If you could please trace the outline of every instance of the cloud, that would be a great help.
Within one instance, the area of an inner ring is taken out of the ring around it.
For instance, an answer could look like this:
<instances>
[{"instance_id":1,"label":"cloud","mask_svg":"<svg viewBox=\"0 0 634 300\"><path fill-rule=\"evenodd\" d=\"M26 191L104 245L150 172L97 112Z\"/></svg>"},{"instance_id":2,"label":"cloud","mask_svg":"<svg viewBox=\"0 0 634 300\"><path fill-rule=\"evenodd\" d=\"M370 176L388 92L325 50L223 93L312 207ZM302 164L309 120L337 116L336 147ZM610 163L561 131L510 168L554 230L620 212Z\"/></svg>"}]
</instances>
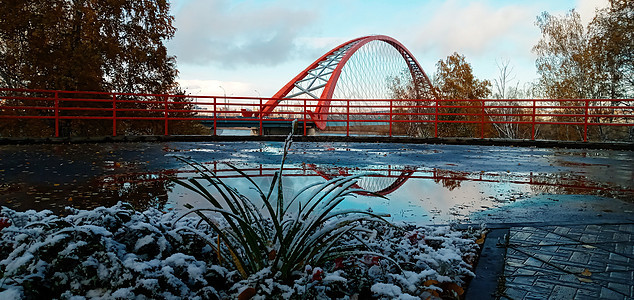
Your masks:
<instances>
[{"instance_id":1,"label":"cloud","mask_svg":"<svg viewBox=\"0 0 634 300\"><path fill-rule=\"evenodd\" d=\"M581 20L584 24L589 24L592 20L596 14L596 10L610 6L608 0L577 0L576 10L580 14Z\"/></svg>"},{"instance_id":2,"label":"cloud","mask_svg":"<svg viewBox=\"0 0 634 300\"><path fill-rule=\"evenodd\" d=\"M179 3L175 16L176 35L169 43L170 49L177 57L179 63L203 65L209 63L225 67L234 68L246 65L274 66L287 60L295 55L298 36L316 20L316 13L308 10L290 9L283 3L244 1L237 4L227 0L212 0L208 1L189 1Z\"/></svg>"},{"instance_id":3,"label":"cloud","mask_svg":"<svg viewBox=\"0 0 634 300\"><path fill-rule=\"evenodd\" d=\"M237 96L251 96L256 97L258 92L257 92L250 83L242 82L213 80L188 80L178 79L179 83L186 92L187 94L194 95Z\"/></svg>"},{"instance_id":4,"label":"cloud","mask_svg":"<svg viewBox=\"0 0 634 300\"><path fill-rule=\"evenodd\" d=\"M522 42L527 37L517 34L533 26L535 15L533 11L519 5L509 5L494 7L486 2L479 2L452 0L443 3L440 7L434 8L434 14L418 27L418 34L413 46L425 49L437 48L448 55L455 51L482 54L493 49L498 48L500 43L505 41Z\"/></svg>"},{"instance_id":5,"label":"cloud","mask_svg":"<svg viewBox=\"0 0 634 300\"><path fill-rule=\"evenodd\" d=\"M433 73L435 62L456 51L465 55L479 78L493 78L496 74L496 59L508 58L516 68L519 81L528 81L535 77L535 55L530 51L540 38L540 31L535 25L536 16L545 10L558 15L576 7L582 16L588 12L593 16L595 3L604 3L608 0L525 1L477 0L374 1L354 0L323 0L318 2L285 0L172 0L177 30L175 38L167 44L171 54L177 55L182 79L222 79L222 81L199 82L200 88L187 89L212 94L223 94L217 86L222 85L228 93L270 96L290 79L327 51L348 40L368 34L386 34L399 40L412 52L428 74ZM241 82L247 85L228 84Z\"/></svg>"}]
</instances>

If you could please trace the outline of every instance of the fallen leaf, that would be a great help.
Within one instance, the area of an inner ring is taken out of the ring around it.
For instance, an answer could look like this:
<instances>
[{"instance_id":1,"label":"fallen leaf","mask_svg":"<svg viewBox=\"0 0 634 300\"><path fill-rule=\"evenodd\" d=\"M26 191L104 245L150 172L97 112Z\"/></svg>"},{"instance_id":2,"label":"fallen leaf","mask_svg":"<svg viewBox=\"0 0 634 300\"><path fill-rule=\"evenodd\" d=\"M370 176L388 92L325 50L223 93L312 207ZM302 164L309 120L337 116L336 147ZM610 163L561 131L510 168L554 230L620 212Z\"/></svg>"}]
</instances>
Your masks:
<instances>
[{"instance_id":1,"label":"fallen leaf","mask_svg":"<svg viewBox=\"0 0 634 300\"><path fill-rule=\"evenodd\" d=\"M270 251L268 255L268 259L270 260L274 260L276 256L276 250L274 249Z\"/></svg>"},{"instance_id":2,"label":"fallen leaf","mask_svg":"<svg viewBox=\"0 0 634 300\"><path fill-rule=\"evenodd\" d=\"M581 282L587 283L591 283L594 281L590 280L592 279L586 278L577 277L577 279Z\"/></svg>"},{"instance_id":3,"label":"fallen leaf","mask_svg":"<svg viewBox=\"0 0 634 300\"><path fill-rule=\"evenodd\" d=\"M449 283L446 283L445 286L445 290L449 290L455 292L456 295L461 296L463 293L464 295L464 289L460 286L457 284L453 282Z\"/></svg>"},{"instance_id":4,"label":"fallen leaf","mask_svg":"<svg viewBox=\"0 0 634 300\"><path fill-rule=\"evenodd\" d=\"M428 287L429 286L434 285L440 283L436 280L431 279L429 280L428 280L424 282L424 286Z\"/></svg>"},{"instance_id":5,"label":"fallen leaf","mask_svg":"<svg viewBox=\"0 0 634 300\"><path fill-rule=\"evenodd\" d=\"M589 277L593 274L587 269L586 269L580 274L584 276L585 276Z\"/></svg>"},{"instance_id":6,"label":"fallen leaf","mask_svg":"<svg viewBox=\"0 0 634 300\"><path fill-rule=\"evenodd\" d=\"M437 291L433 290L427 290L427 292L428 292L434 297L440 297L439 293Z\"/></svg>"},{"instance_id":7,"label":"fallen leaf","mask_svg":"<svg viewBox=\"0 0 634 300\"><path fill-rule=\"evenodd\" d=\"M482 233L480 238L477 241L476 239L476 244L481 245L484 243L486 236L486 234L484 233Z\"/></svg>"},{"instance_id":8,"label":"fallen leaf","mask_svg":"<svg viewBox=\"0 0 634 300\"><path fill-rule=\"evenodd\" d=\"M590 249L596 249L596 247L589 245L582 245L583 248Z\"/></svg>"},{"instance_id":9,"label":"fallen leaf","mask_svg":"<svg viewBox=\"0 0 634 300\"><path fill-rule=\"evenodd\" d=\"M238 299L239 300L246 300L250 299L256 294L256 290L254 288L250 287L248 287L239 294Z\"/></svg>"}]
</instances>

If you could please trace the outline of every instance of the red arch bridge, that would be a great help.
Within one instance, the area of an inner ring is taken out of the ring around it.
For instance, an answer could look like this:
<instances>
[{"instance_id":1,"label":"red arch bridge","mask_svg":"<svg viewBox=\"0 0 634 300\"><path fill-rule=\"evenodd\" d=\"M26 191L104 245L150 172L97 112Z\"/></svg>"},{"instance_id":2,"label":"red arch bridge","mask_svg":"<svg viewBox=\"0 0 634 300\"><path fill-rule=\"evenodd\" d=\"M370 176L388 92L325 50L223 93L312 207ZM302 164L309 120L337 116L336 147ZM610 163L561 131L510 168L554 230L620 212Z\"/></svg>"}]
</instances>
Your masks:
<instances>
[{"instance_id":1,"label":"red arch bridge","mask_svg":"<svg viewBox=\"0 0 634 300\"><path fill-rule=\"evenodd\" d=\"M634 99L439 99L428 77L409 50L398 41L388 36L377 35L357 38L337 46L316 60L286 84L271 98L116 93L11 89L0 89L0 135L21 136L29 134L24 128L39 126L39 134L55 136L90 135L90 131L82 133L64 132L64 128L77 121L111 123L112 135L166 134L189 134L185 127L200 123L212 128L212 134L218 134L217 128L226 127L251 128L257 134L287 133L292 120L296 120L304 136L317 130L348 135L371 135L433 137L451 137L455 136L489 138L534 139L556 139L560 137L582 140L595 139L634 140ZM404 98L402 91L411 91Z\"/></svg>"}]
</instances>

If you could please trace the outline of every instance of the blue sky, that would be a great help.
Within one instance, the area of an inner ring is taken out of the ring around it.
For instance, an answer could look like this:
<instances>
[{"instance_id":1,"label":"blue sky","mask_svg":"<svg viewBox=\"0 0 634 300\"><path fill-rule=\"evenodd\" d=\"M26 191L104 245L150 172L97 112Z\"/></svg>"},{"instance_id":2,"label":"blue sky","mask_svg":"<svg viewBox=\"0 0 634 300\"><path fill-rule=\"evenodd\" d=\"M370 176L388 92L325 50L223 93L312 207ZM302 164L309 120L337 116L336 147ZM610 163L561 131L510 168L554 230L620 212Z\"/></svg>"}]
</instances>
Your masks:
<instances>
[{"instance_id":1,"label":"blue sky","mask_svg":"<svg viewBox=\"0 0 634 300\"><path fill-rule=\"evenodd\" d=\"M228 0L172 0L172 13L175 17L176 35L167 43L169 54L177 56L180 84L188 93L204 95L222 95L270 97L293 77L325 52L348 40L365 35L384 34L397 39L411 51L429 76L433 76L436 62L455 52L465 55L477 78L493 80L498 74L496 62L508 60L513 68L516 83L523 84L536 78L535 57L531 50L541 35L534 23L537 16L544 11L560 16L574 7L585 22L590 22L596 8L606 5L607 0L577 0L555 1L550 0L516 1L487 0L475 1L462 0L388 1L334 0L312 1L282 0L273 1L255 0L232 1Z\"/></svg>"}]
</instances>

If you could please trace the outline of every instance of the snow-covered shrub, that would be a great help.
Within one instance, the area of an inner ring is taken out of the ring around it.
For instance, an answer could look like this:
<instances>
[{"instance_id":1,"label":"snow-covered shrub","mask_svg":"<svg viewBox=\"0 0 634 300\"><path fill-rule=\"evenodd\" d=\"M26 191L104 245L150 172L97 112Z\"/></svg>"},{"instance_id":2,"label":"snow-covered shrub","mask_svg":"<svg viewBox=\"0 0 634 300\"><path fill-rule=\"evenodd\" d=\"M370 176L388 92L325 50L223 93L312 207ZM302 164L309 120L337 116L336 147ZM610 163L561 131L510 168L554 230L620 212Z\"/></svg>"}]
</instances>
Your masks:
<instances>
[{"instance_id":1,"label":"snow-covered shrub","mask_svg":"<svg viewBox=\"0 0 634 300\"><path fill-rule=\"evenodd\" d=\"M254 299L305 299L322 298L343 299L357 295L359 299L387 299L400 290L399 298L438 296L450 297L464 285L464 280L473 275L470 266L478 246L474 243L480 232L452 230L449 226L433 227L402 226L398 229L391 225L373 222L361 222L358 226L364 229L360 235L372 252L357 254L351 253L319 264L305 265L303 270L293 273L290 280L282 280L280 272L272 272L272 268L265 268L244 278L234 266L221 267L215 251L200 239L200 235L213 235L213 229L199 227L201 234L193 235L183 228L195 228L199 220L192 218L182 218L176 223L176 215L151 209L144 212L133 211L126 203L109 208L99 208L90 211L72 210L64 217L54 215L49 211L17 212L3 207L1 217L11 219L10 225L0 230L0 299L33 299L48 298L69 299L75 296L99 299L122 299L189 298L194 299L237 298L241 293L250 292ZM354 236L339 240L339 246L344 247L355 240ZM388 257L401 266L401 270L384 257Z\"/></svg>"},{"instance_id":2,"label":"snow-covered shrub","mask_svg":"<svg viewBox=\"0 0 634 300\"><path fill-rule=\"evenodd\" d=\"M356 296L360 299L415 299L460 298L467 280L473 276L472 265L479 247L475 242L482 232L473 230L465 231L453 229L449 226L403 226L399 229L385 224L368 223L363 225L367 230L374 233L364 237L369 249L375 254L352 255L335 259L318 266L306 266L303 272L294 274L293 282L280 281L279 274L272 274L270 267L249 276L233 285L229 294L236 295L249 290L255 299L332 299L344 299ZM384 257L389 257L400 265L402 269L396 268L392 262L388 262ZM344 239L341 244L346 244L350 240Z\"/></svg>"},{"instance_id":3,"label":"snow-covered shrub","mask_svg":"<svg viewBox=\"0 0 634 300\"><path fill-rule=\"evenodd\" d=\"M291 144L290 135L285 144L280 169L273 177L272 184L267 188L261 188L246 174L233 166L229 165L252 184L252 188L258 192L260 199L252 200L236 189L228 185L211 170L204 165L185 157L177 157L195 170L198 176L184 180L176 180L178 184L198 194L210 203L211 208L196 208L184 215L199 217L203 225L213 233L209 235L196 228L189 231L200 235L218 255L222 261L235 267L244 278L268 270L274 276L286 283L290 282L308 265L320 265L327 261L338 257L361 254L369 250L359 237L366 230L359 226L362 223L387 223L380 214L359 210L337 210L337 206L349 196L357 192L370 193L353 188L362 175L337 178L326 182L305 187L292 199L285 199L282 184L282 173L284 162ZM261 212L257 202L263 203L264 212ZM348 239L346 243L339 243L344 239Z\"/></svg>"},{"instance_id":4,"label":"snow-covered shrub","mask_svg":"<svg viewBox=\"0 0 634 300\"><path fill-rule=\"evenodd\" d=\"M0 273L3 277L0 289L0 298L12 297L36 299L49 298L70 298L74 296L114 298L126 299L138 296L142 298L198 297L205 299L214 298L217 293L215 288L225 289L227 269L217 266L212 267L206 261L213 261L213 256L207 251L191 252L192 248L201 248L196 241L176 233L171 225L175 215L162 213L152 209L142 213L134 211L129 205L119 204L110 208L101 207L90 211L69 209L69 215L65 217L56 216L49 211L37 211L17 212L3 207L2 215L12 221L12 225L1 230L0 247Z\"/></svg>"},{"instance_id":5,"label":"snow-covered shrub","mask_svg":"<svg viewBox=\"0 0 634 300\"><path fill-rule=\"evenodd\" d=\"M431 228L410 226L396 226L389 223L381 215L359 210L335 210L344 198L358 192L370 194L366 191L352 189L361 175L336 178L326 182L305 187L290 201L284 198L282 183L282 169L291 143L290 136L285 143L280 169L274 176L269 188L261 188L249 176L233 166L229 165L248 180L260 196L261 207L225 182L204 165L185 157L177 157L195 170L198 176L177 183L198 194L211 204L210 208L193 209L184 216L197 216L201 222L195 228L180 226L183 232L188 231L200 236L218 256L223 265L241 275L242 279L230 288L229 294L265 299L276 298L345 298L350 296L388 298L397 293L404 296L460 296L465 277L473 276L470 265L476 253L475 233L467 234L444 227Z\"/></svg>"}]
</instances>

